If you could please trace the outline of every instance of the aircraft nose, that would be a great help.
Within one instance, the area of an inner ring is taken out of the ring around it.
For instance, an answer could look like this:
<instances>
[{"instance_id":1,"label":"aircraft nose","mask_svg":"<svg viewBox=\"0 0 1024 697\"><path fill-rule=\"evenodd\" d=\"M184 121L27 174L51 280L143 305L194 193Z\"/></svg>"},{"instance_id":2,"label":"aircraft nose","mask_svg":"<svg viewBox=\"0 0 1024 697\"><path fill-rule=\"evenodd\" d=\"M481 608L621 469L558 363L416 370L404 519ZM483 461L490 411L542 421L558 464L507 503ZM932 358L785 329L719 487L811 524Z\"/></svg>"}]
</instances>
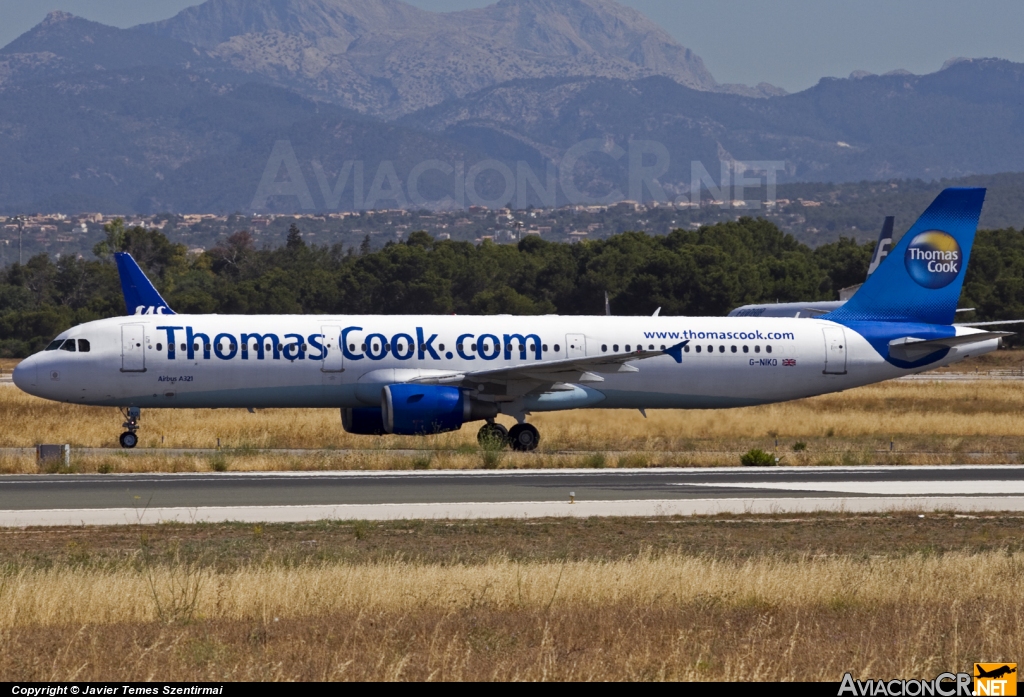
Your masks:
<instances>
[{"instance_id":1,"label":"aircraft nose","mask_svg":"<svg viewBox=\"0 0 1024 697\"><path fill-rule=\"evenodd\" d=\"M38 382L37 376L38 368L38 361L36 356L30 356L19 363L14 369L12 373L12 378L15 385L23 391L32 395Z\"/></svg>"}]
</instances>

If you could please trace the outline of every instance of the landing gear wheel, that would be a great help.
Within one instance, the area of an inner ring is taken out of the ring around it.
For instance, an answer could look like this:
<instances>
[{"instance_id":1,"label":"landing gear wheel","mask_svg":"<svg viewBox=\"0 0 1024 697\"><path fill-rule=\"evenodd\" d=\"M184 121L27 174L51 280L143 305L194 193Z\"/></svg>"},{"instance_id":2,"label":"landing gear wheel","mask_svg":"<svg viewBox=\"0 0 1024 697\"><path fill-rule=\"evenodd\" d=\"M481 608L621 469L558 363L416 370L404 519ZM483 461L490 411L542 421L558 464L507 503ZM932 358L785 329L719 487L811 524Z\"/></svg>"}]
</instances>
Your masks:
<instances>
[{"instance_id":1,"label":"landing gear wheel","mask_svg":"<svg viewBox=\"0 0 1024 697\"><path fill-rule=\"evenodd\" d=\"M503 448L508 442L508 430L502 425L498 423L485 423L480 429L477 436L479 444L484 447L499 445Z\"/></svg>"},{"instance_id":2,"label":"landing gear wheel","mask_svg":"<svg viewBox=\"0 0 1024 697\"><path fill-rule=\"evenodd\" d=\"M540 438L538 430L532 425L527 423L521 423L512 427L509 432L509 441L513 450L520 451L531 451L537 448Z\"/></svg>"},{"instance_id":3,"label":"landing gear wheel","mask_svg":"<svg viewBox=\"0 0 1024 697\"><path fill-rule=\"evenodd\" d=\"M137 445L138 439L137 435L133 432L127 431L120 435L119 440L121 446L128 449L133 448Z\"/></svg>"}]
</instances>

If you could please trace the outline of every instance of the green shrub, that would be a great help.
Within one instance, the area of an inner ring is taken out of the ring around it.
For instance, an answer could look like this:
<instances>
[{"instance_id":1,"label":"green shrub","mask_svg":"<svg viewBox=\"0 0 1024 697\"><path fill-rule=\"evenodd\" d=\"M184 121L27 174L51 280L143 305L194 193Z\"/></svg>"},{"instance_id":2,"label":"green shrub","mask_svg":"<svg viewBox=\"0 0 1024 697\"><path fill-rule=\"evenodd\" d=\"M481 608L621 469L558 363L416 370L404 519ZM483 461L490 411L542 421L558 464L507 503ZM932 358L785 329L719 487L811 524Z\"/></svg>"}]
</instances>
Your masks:
<instances>
[{"instance_id":1,"label":"green shrub","mask_svg":"<svg viewBox=\"0 0 1024 697\"><path fill-rule=\"evenodd\" d=\"M743 454L740 459L741 465L746 466L772 466L776 464L776 460L774 455L758 448L754 448Z\"/></svg>"},{"instance_id":2,"label":"green shrub","mask_svg":"<svg viewBox=\"0 0 1024 697\"><path fill-rule=\"evenodd\" d=\"M604 453L593 453L584 457L581 462L581 467L588 468L604 468L606 465L606 458Z\"/></svg>"},{"instance_id":3,"label":"green shrub","mask_svg":"<svg viewBox=\"0 0 1024 697\"><path fill-rule=\"evenodd\" d=\"M801 452L807 450L807 443L802 441L796 442L793 446L793 450L796 452Z\"/></svg>"}]
</instances>

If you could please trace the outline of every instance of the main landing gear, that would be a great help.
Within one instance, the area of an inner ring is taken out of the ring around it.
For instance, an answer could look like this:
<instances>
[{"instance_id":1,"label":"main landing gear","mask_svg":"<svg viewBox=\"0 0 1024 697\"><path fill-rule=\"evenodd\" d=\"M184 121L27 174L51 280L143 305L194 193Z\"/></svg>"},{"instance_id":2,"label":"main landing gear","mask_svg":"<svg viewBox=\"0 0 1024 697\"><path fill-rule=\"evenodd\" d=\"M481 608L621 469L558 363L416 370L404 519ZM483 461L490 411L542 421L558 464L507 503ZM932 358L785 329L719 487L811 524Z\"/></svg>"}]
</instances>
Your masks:
<instances>
[{"instance_id":1,"label":"main landing gear","mask_svg":"<svg viewBox=\"0 0 1024 697\"><path fill-rule=\"evenodd\" d=\"M134 448L138 442L138 437L136 432L139 428L140 411L140 407L130 407L122 411L126 419L122 426L127 429L119 438L120 445L124 448Z\"/></svg>"},{"instance_id":2,"label":"main landing gear","mask_svg":"<svg viewBox=\"0 0 1024 697\"><path fill-rule=\"evenodd\" d=\"M483 424L478 433L478 441L483 447L491 446L504 447L509 446L514 450L523 452L535 450L539 444L540 436L538 430L532 425L524 422L514 425L511 429L507 429L502 425L493 421Z\"/></svg>"}]
</instances>

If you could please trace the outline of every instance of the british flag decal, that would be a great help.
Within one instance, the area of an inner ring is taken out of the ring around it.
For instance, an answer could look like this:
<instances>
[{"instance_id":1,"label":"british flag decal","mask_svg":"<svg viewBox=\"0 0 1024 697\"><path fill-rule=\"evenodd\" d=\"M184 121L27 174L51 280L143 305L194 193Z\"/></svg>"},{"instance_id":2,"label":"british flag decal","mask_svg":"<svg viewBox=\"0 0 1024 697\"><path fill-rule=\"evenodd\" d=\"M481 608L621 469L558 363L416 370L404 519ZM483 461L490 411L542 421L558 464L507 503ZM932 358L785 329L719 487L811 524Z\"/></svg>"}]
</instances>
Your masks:
<instances>
[{"instance_id":1,"label":"british flag decal","mask_svg":"<svg viewBox=\"0 0 1024 697\"><path fill-rule=\"evenodd\" d=\"M796 359L783 359L782 364L784 366L795 366L796 364Z\"/></svg>"}]
</instances>

